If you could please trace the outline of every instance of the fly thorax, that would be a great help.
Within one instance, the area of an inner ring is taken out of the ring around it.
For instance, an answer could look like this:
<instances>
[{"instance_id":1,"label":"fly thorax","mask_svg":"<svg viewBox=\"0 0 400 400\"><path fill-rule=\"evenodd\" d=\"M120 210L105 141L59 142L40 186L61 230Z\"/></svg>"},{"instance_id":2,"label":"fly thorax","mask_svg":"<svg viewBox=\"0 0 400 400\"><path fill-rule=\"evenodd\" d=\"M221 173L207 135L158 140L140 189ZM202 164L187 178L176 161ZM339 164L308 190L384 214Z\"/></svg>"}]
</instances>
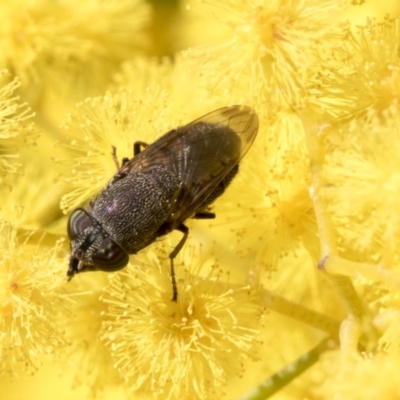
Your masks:
<instances>
[{"instance_id":1,"label":"fly thorax","mask_svg":"<svg viewBox=\"0 0 400 400\"><path fill-rule=\"evenodd\" d=\"M178 187L178 181L172 172L160 167L142 173L129 174L118 180L115 180L102 191L96 198L91 201L91 212L93 216L107 234L129 253L134 254L152 242L157 235L157 231L169 215L171 204L171 200Z\"/></svg>"}]
</instances>

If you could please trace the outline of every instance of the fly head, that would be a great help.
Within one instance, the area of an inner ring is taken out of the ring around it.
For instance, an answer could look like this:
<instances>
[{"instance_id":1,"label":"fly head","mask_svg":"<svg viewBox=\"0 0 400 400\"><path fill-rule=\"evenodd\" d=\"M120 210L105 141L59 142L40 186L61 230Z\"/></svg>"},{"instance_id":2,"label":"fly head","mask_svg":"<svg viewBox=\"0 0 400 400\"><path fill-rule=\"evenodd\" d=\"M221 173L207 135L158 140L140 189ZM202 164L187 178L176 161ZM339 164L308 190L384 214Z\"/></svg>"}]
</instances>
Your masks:
<instances>
[{"instance_id":1,"label":"fly head","mask_svg":"<svg viewBox=\"0 0 400 400\"><path fill-rule=\"evenodd\" d=\"M121 269L127 265L129 261L129 257L126 251L117 243L104 231L99 223L93 219L91 215L84 209L78 208L71 213L68 222L68 235L71 244L71 248L69 266L67 273L69 280L77 273L100 270L110 272Z\"/></svg>"}]
</instances>

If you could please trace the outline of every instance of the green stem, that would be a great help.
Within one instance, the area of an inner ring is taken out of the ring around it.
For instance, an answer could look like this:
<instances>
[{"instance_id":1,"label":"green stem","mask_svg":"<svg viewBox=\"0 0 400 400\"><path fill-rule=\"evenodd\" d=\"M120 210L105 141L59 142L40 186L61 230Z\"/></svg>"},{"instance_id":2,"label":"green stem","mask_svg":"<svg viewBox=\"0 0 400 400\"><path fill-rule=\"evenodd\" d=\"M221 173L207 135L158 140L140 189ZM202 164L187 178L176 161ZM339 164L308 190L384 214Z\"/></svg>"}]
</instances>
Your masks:
<instances>
[{"instance_id":1,"label":"green stem","mask_svg":"<svg viewBox=\"0 0 400 400\"><path fill-rule=\"evenodd\" d=\"M336 343L330 338L326 338L322 342L299 358L259 384L259 385L240 397L239 400L263 400L267 399L289 384L291 382L316 363L319 359L322 353L323 353L328 349L333 347Z\"/></svg>"},{"instance_id":2,"label":"green stem","mask_svg":"<svg viewBox=\"0 0 400 400\"><path fill-rule=\"evenodd\" d=\"M319 267L327 272L324 267L326 262L330 257L337 258L338 254L337 243L334 228L324 200L321 195L321 191L324 186L322 179L322 173L325 157L325 152L321 137L322 135L322 129L311 116L303 111L300 116L304 126L306 144L308 149L310 161L311 179L310 197L313 203L319 233L321 252L321 261ZM346 274L346 270L341 265L340 275L326 273L326 276L336 291L339 297L342 301L347 311L347 318L346 323L342 325L341 336L340 334L342 347L355 350L358 346L359 336L361 332L360 328L368 318L366 311L356 292L350 279Z\"/></svg>"},{"instance_id":3,"label":"green stem","mask_svg":"<svg viewBox=\"0 0 400 400\"><path fill-rule=\"evenodd\" d=\"M296 303L292 302L281 297L266 290L262 290L261 295L261 304L265 306L269 309L280 314L294 319L327 333L334 338L338 337L340 326L340 321L336 320L325 315L309 309Z\"/></svg>"}]
</instances>

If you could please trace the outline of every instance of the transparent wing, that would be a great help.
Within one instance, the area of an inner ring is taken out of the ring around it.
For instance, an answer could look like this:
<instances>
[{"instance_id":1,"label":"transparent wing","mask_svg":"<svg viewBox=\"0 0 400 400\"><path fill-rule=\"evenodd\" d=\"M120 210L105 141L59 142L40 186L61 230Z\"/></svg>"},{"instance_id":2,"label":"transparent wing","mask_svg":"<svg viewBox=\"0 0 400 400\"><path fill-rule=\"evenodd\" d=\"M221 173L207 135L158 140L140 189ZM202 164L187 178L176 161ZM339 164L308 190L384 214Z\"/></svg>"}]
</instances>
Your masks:
<instances>
[{"instance_id":1,"label":"transparent wing","mask_svg":"<svg viewBox=\"0 0 400 400\"><path fill-rule=\"evenodd\" d=\"M192 215L207 199L212 192L240 161L252 144L256 136L259 124L257 115L254 110L246 106L237 105L218 109L188 124L167 133L126 163L119 171L123 175L132 172L149 171L153 169L167 168L177 177L179 184L178 191L171 206L171 216L169 221L173 226L177 226Z\"/></svg>"}]
</instances>

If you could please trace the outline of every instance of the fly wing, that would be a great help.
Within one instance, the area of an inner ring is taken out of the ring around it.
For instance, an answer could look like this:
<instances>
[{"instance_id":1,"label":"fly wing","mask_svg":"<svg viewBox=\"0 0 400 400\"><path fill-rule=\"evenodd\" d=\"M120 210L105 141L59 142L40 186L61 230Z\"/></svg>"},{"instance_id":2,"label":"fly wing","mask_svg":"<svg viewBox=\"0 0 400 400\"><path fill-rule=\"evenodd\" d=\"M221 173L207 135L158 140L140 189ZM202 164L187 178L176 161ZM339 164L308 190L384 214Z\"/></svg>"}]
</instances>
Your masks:
<instances>
[{"instance_id":1,"label":"fly wing","mask_svg":"<svg viewBox=\"0 0 400 400\"><path fill-rule=\"evenodd\" d=\"M128 172L133 169L135 172L146 171L153 169L158 170L163 167L171 171L177 177L179 184L176 195L171 204L169 223L172 229L179 225L192 215L203 205L211 193L239 162L251 146L256 136L258 129L258 118L254 110L246 106L237 105L216 110L188 124L169 132L141 152L123 166L120 171Z\"/></svg>"},{"instance_id":2,"label":"fly wing","mask_svg":"<svg viewBox=\"0 0 400 400\"><path fill-rule=\"evenodd\" d=\"M172 227L177 227L204 205L209 197L225 177L229 175L232 170L246 153L255 139L258 129L258 117L251 108L243 106L234 106L220 109L202 117L183 128L189 129L192 134L183 137L186 146L193 149L190 151L180 150L179 163L175 163L175 167L180 177L181 188L171 212L170 223Z\"/></svg>"}]
</instances>

